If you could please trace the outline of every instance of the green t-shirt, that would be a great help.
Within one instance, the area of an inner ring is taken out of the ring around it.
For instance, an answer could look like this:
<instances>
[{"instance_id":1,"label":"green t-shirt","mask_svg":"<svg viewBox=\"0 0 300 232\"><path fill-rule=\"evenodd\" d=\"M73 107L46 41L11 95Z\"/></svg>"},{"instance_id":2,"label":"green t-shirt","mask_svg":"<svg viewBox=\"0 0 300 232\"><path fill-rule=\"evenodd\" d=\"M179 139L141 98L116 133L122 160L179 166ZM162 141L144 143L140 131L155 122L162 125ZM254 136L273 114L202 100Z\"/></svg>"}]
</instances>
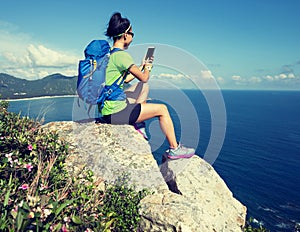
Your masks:
<instances>
[{"instance_id":1,"label":"green t-shirt","mask_svg":"<svg viewBox=\"0 0 300 232\"><path fill-rule=\"evenodd\" d=\"M107 67L106 72L106 85L111 85L122 75L134 64L133 58L130 55L130 54L124 51L118 51L113 53L110 57ZM117 100L107 100L104 102L104 106L101 112L102 115L107 115L111 114L116 113L122 110L126 107L126 100L117 101ZM123 89L123 84L119 87Z\"/></svg>"}]
</instances>

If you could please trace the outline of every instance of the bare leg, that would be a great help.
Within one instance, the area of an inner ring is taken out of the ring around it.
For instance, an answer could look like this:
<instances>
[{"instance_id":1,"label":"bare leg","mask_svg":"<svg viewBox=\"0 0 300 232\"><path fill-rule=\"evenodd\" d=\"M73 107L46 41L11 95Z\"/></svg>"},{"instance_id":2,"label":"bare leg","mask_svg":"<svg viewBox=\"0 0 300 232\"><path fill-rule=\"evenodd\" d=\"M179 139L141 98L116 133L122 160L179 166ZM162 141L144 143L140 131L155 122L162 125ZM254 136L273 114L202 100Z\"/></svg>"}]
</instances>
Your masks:
<instances>
[{"instance_id":1,"label":"bare leg","mask_svg":"<svg viewBox=\"0 0 300 232\"><path fill-rule=\"evenodd\" d=\"M163 104L158 104L144 103L142 104L141 105L141 110L140 115L137 121L137 122L141 122L148 119L156 117L159 117L159 121L162 132L164 133L169 143L171 149L172 148L177 148L178 145L175 134L174 127L173 123L168 110L166 106Z\"/></svg>"},{"instance_id":2,"label":"bare leg","mask_svg":"<svg viewBox=\"0 0 300 232\"><path fill-rule=\"evenodd\" d=\"M128 102L132 104L133 103L145 103L148 97L149 90L149 86L148 83L139 82L131 86L124 91L126 95ZM148 136L146 130L146 123L143 121L139 122L136 122L134 125L135 129L140 133L141 133L146 140L148 140Z\"/></svg>"},{"instance_id":3,"label":"bare leg","mask_svg":"<svg viewBox=\"0 0 300 232\"><path fill-rule=\"evenodd\" d=\"M125 90L125 93L129 102L132 103L143 103L147 101L149 91L149 87L148 83L139 82L131 86Z\"/></svg>"}]
</instances>

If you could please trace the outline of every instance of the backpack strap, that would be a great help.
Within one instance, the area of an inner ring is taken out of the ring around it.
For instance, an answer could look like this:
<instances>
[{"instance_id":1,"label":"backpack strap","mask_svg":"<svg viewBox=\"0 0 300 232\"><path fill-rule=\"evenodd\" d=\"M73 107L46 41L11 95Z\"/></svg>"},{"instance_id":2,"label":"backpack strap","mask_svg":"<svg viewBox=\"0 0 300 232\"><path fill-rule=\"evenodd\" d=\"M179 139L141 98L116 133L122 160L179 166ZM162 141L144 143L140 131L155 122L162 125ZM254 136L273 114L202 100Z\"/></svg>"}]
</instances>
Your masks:
<instances>
[{"instance_id":1,"label":"backpack strap","mask_svg":"<svg viewBox=\"0 0 300 232\"><path fill-rule=\"evenodd\" d=\"M114 85L114 86L118 85L119 86L123 83L126 78L126 76L130 73L129 70L126 70L125 73L120 76L111 86ZM110 55L112 55L114 53L118 51L123 51L123 49L119 48L114 48L110 51ZM123 79L119 84L118 83L120 79Z\"/></svg>"},{"instance_id":2,"label":"backpack strap","mask_svg":"<svg viewBox=\"0 0 300 232\"><path fill-rule=\"evenodd\" d=\"M114 49L110 50L110 54L114 54L112 53L119 51L124 51L122 49L118 48L112 48Z\"/></svg>"},{"instance_id":3,"label":"backpack strap","mask_svg":"<svg viewBox=\"0 0 300 232\"><path fill-rule=\"evenodd\" d=\"M126 78L126 76L130 73L127 69L124 74L120 75L120 77L116 79L112 85L105 85L105 86L97 101L98 106L100 111L101 111L104 105L105 100L122 100L126 99L126 95L123 90L120 89L121 84L123 83ZM110 54L114 54L113 53L118 51L122 51L123 50L119 48L115 48L111 50Z\"/></svg>"}]
</instances>

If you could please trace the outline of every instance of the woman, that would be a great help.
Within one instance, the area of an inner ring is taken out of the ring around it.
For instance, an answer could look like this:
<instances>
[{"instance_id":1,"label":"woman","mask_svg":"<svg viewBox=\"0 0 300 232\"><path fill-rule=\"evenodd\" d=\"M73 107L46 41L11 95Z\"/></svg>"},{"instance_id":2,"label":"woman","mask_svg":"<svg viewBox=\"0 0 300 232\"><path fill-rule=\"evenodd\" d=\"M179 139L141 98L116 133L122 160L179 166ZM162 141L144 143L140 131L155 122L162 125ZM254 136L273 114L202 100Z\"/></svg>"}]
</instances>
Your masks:
<instances>
[{"instance_id":1,"label":"woman","mask_svg":"<svg viewBox=\"0 0 300 232\"><path fill-rule=\"evenodd\" d=\"M195 150L191 148L187 148L177 143L173 123L167 108L164 104L156 104L146 103L149 89L147 82L149 78L152 67L152 61L143 61L142 65L139 67L135 65L133 59L125 50L128 48L132 41L134 36L130 22L127 18L123 18L120 13L117 12L111 17L107 27L106 36L113 39L113 45L112 49L122 49L117 52L114 52L110 57L106 72L106 85L112 85L122 74L125 79L124 82L127 83L136 78L140 81L126 90L125 93L128 99L122 100L107 100L104 102L104 106L101 112L105 121L112 124L125 124L136 125L154 117L158 117L161 129L165 135L169 143L170 149L167 150L167 154L169 159L188 158L194 155ZM122 84L120 88L125 88Z\"/></svg>"}]
</instances>

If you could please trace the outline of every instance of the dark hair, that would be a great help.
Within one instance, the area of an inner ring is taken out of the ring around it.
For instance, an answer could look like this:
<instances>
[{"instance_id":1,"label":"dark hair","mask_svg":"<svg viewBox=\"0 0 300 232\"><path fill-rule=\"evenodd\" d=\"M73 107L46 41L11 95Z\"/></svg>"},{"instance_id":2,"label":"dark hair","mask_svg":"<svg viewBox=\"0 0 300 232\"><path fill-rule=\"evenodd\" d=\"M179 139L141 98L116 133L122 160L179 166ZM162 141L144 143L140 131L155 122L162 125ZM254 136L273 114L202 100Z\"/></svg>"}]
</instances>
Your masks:
<instances>
[{"instance_id":1,"label":"dark hair","mask_svg":"<svg viewBox=\"0 0 300 232\"><path fill-rule=\"evenodd\" d=\"M123 33L129 28L130 24L130 22L127 18L123 18L119 12L117 12L112 15L108 24L107 30L105 34L107 36L110 38L113 38L114 40L119 39L122 35L119 35Z\"/></svg>"}]
</instances>

